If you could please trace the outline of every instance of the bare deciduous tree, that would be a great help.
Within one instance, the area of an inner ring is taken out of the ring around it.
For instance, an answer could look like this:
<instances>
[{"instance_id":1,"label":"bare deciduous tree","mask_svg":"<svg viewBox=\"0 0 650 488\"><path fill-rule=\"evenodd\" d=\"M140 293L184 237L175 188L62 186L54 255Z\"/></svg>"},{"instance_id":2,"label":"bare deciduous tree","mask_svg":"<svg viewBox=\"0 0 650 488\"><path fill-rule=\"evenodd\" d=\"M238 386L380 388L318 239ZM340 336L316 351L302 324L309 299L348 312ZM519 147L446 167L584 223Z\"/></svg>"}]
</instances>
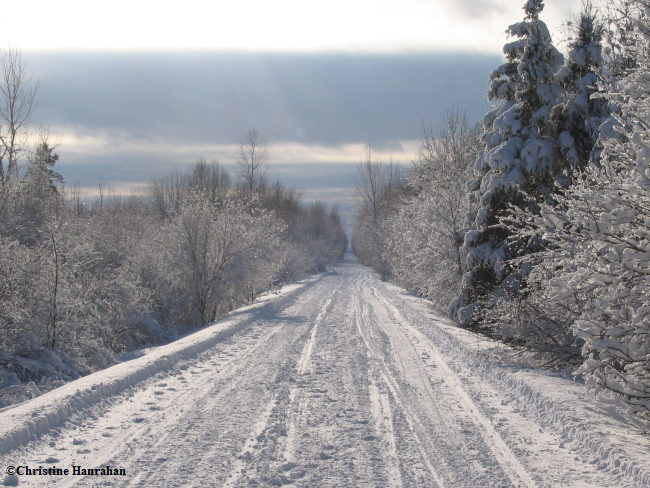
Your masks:
<instances>
[{"instance_id":1,"label":"bare deciduous tree","mask_svg":"<svg viewBox=\"0 0 650 488\"><path fill-rule=\"evenodd\" d=\"M240 145L240 152L238 162L241 178L245 181L247 193L251 195L256 192L266 179L266 170L265 165L268 159L268 145L257 129L251 129L245 135Z\"/></svg>"},{"instance_id":2,"label":"bare deciduous tree","mask_svg":"<svg viewBox=\"0 0 650 488\"><path fill-rule=\"evenodd\" d=\"M403 186L402 179L402 172L401 168L391 162L386 164L377 159L372 152L372 150L369 145L366 149L366 156L364 160L357 165L357 175L356 192L362 206L365 206L370 212L373 222L376 223L385 212L395 204L398 197Z\"/></svg>"},{"instance_id":3,"label":"bare deciduous tree","mask_svg":"<svg viewBox=\"0 0 650 488\"><path fill-rule=\"evenodd\" d=\"M358 199L356 220L352 244L354 253L361 262L374 268L385 280L390 274L390 263L383 257L385 244L384 225L390 214L397 209L399 201L403 194L404 186L401 168L391 162L387 164L381 162L374 155L368 145L365 159L357 165L358 175L356 189Z\"/></svg>"},{"instance_id":4,"label":"bare deciduous tree","mask_svg":"<svg viewBox=\"0 0 650 488\"><path fill-rule=\"evenodd\" d=\"M20 154L25 148L25 135L27 124L35 103L38 86L38 81L28 74L25 63L20 52L15 49L11 48L4 50L0 50L0 149L1 153L0 166L0 185L4 186L10 178L17 176L18 170L17 162Z\"/></svg>"},{"instance_id":5,"label":"bare deciduous tree","mask_svg":"<svg viewBox=\"0 0 650 488\"><path fill-rule=\"evenodd\" d=\"M178 212L189 192L189 179L188 175L178 172L174 172L169 175L160 177L153 178L150 183L148 189L150 201L161 217L166 218Z\"/></svg>"}]
</instances>

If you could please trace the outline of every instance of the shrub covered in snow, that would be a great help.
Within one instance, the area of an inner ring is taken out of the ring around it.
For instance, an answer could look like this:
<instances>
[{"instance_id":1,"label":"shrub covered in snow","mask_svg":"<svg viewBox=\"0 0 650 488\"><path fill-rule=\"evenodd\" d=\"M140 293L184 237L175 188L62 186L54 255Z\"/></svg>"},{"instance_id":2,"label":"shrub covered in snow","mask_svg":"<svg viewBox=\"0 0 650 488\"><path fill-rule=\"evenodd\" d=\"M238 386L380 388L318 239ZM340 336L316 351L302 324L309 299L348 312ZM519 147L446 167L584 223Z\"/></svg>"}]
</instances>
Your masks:
<instances>
[{"instance_id":1,"label":"shrub covered in snow","mask_svg":"<svg viewBox=\"0 0 650 488\"><path fill-rule=\"evenodd\" d=\"M618 107L611 124L617 134L602 138L602 155L598 165L591 165L575 185L562 195L557 206L544 208L542 214L546 231L544 237L552 243L547 258L557 262L556 275L549 285L553 301L562 305L577 296L585 303L576 315L572 332L585 342L582 349L584 360L578 371L585 379L588 386L617 394L645 415L650 415L650 96L650 55L647 48L650 41L650 2L641 2L634 20L639 42L626 53L636 60L635 66L612 84L603 86L609 100Z\"/></svg>"},{"instance_id":2,"label":"shrub covered in snow","mask_svg":"<svg viewBox=\"0 0 650 488\"><path fill-rule=\"evenodd\" d=\"M440 131L427 130L423 133L419 158L408 174L409 188L395 213L388 218L384 225L386 240L384 251L385 258L390 264L394 280L403 286L432 301L443 311L459 291L461 278L465 269L465 255L462 245L471 203L465 182L474 175L473 164L479 145L479 127L471 127L465 117L453 111L448 114Z\"/></svg>"},{"instance_id":3,"label":"shrub covered in snow","mask_svg":"<svg viewBox=\"0 0 650 488\"><path fill-rule=\"evenodd\" d=\"M228 175L220 166L201 161L189 171L152 181L150 199L105 197L88 207L65 191L61 177L52 169L59 156L43 141L30 158L25 172L19 172L0 187L0 334L0 370L8 373L0 377L0 403L20 401L68 380L114 363L116 353L173 338L191 328L209 323L285 279L294 279L341 258L348 244L337 214L317 204L304 208L292 192L278 185L270 188L261 185L256 195L242 195L230 186Z\"/></svg>"}]
</instances>

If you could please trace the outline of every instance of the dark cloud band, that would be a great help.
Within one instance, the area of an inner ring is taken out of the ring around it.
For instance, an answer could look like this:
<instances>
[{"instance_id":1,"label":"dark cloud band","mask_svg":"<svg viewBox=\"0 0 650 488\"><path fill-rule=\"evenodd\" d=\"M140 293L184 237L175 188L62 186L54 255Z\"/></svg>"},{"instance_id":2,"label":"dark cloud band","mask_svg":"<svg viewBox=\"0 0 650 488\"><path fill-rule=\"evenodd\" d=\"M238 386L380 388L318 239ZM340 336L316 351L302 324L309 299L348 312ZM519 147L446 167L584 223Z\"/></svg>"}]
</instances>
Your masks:
<instances>
[{"instance_id":1,"label":"dark cloud band","mask_svg":"<svg viewBox=\"0 0 650 488\"><path fill-rule=\"evenodd\" d=\"M487 106L484 94L488 74L499 61L498 57L459 53L394 55L340 54L178 53L29 53L30 68L41 79L41 100L38 117L44 124L120 132L127 138L163 139L187 143L235 143L246 129L256 127L270 140L328 144L368 141L379 145L418 137L422 124L439 120L442 113L454 105L467 112L471 118L478 118Z\"/></svg>"}]
</instances>

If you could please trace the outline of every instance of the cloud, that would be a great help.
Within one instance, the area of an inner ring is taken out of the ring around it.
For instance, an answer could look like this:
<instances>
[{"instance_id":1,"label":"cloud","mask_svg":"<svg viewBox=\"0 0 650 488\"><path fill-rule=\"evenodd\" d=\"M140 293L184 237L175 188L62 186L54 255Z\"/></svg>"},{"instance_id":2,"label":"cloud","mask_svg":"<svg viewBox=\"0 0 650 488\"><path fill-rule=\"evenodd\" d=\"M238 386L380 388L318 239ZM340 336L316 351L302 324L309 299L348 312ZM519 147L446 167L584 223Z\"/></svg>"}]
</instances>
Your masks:
<instances>
[{"instance_id":1,"label":"cloud","mask_svg":"<svg viewBox=\"0 0 650 488\"><path fill-rule=\"evenodd\" d=\"M123 138L179 143L234 143L250 128L257 127L269 141L297 141L306 143L337 144L362 141L378 144L416 137L423 122L436 120L453 105L469 112L470 117L478 118L487 106L485 96L487 75L499 61L498 57L463 54L379 55L322 55L197 53L141 54L29 54L30 67L41 80L39 120L46 125L75 127L78 132L104 131Z\"/></svg>"},{"instance_id":2,"label":"cloud","mask_svg":"<svg viewBox=\"0 0 650 488\"><path fill-rule=\"evenodd\" d=\"M468 113L470 119L478 119L489 107L485 97L488 74L500 61L499 57L457 53L392 55L338 54L171 53L28 53L29 70L41 80L40 101L34 122L50 128L53 140L60 143L58 169L68 182L78 182L91 195L98 179L109 182L116 193L142 192L149 178L185 168L200 158L220 161L236 179L235 162L240 139L249 128L257 128L270 143L270 177L305 190L305 198L341 203L348 215L351 208L348 190L354 186L354 164L364 157L367 143L385 161L408 163L416 156L422 126L432 124L436 126L452 105Z\"/></svg>"}]
</instances>

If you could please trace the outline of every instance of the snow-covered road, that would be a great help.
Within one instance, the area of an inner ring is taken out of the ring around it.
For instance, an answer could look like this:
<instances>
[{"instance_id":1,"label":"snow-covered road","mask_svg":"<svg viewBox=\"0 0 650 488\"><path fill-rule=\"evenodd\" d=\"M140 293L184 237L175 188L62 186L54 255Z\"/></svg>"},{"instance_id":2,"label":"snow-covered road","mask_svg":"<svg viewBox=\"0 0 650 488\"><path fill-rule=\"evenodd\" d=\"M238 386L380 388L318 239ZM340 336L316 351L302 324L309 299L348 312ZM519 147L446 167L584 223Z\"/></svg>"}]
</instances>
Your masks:
<instances>
[{"instance_id":1,"label":"snow-covered road","mask_svg":"<svg viewBox=\"0 0 650 488\"><path fill-rule=\"evenodd\" d=\"M21 486L138 486L142 487L221 486L383 487L570 486L617 487L650 486L650 441L614 404L596 403L583 387L570 379L518 366L506 347L454 327L433 313L426 303L379 279L368 269L350 260L330 268L329 272L292 287L176 343L162 347L0 413L0 461L3 471L9 466L81 468L124 468L126 476L23 476L5 478L5 483Z\"/></svg>"}]
</instances>

